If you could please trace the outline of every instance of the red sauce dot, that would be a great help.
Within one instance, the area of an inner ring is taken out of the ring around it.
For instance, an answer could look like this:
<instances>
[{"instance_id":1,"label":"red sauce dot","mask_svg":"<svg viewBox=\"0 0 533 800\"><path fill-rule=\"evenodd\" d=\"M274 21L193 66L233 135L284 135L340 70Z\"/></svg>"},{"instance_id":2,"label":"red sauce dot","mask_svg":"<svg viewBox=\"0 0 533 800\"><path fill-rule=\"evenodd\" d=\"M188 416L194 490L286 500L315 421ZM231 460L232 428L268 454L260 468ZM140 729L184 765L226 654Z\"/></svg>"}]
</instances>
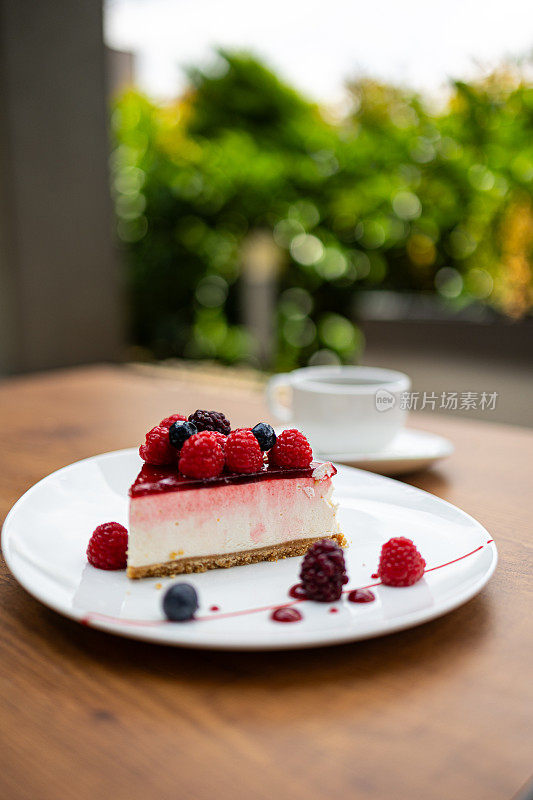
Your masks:
<instances>
[{"instance_id":1,"label":"red sauce dot","mask_svg":"<svg viewBox=\"0 0 533 800\"><path fill-rule=\"evenodd\" d=\"M293 608L289 607L282 607L274 610L271 616L271 619L277 622L287 623L300 621L303 618L299 611Z\"/></svg>"},{"instance_id":2,"label":"red sauce dot","mask_svg":"<svg viewBox=\"0 0 533 800\"><path fill-rule=\"evenodd\" d=\"M372 579L376 579L379 578L379 573L373 573L371 576Z\"/></svg>"},{"instance_id":3,"label":"red sauce dot","mask_svg":"<svg viewBox=\"0 0 533 800\"><path fill-rule=\"evenodd\" d=\"M332 607L331 609L330 607L329 613L338 613L338 609L334 607Z\"/></svg>"},{"instance_id":4,"label":"red sauce dot","mask_svg":"<svg viewBox=\"0 0 533 800\"><path fill-rule=\"evenodd\" d=\"M351 591L348 595L348 601L356 603L366 603L371 602L375 600L375 596L373 592L367 589L356 589Z\"/></svg>"},{"instance_id":5,"label":"red sauce dot","mask_svg":"<svg viewBox=\"0 0 533 800\"><path fill-rule=\"evenodd\" d=\"M210 608L210 611L215 612L219 611L220 609L220 607L216 605L212 605Z\"/></svg>"},{"instance_id":6,"label":"red sauce dot","mask_svg":"<svg viewBox=\"0 0 533 800\"><path fill-rule=\"evenodd\" d=\"M306 599L306 595L302 584L299 583L292 586L289 590L288 595L296 599Z\"/></svg>"}]
</instances>

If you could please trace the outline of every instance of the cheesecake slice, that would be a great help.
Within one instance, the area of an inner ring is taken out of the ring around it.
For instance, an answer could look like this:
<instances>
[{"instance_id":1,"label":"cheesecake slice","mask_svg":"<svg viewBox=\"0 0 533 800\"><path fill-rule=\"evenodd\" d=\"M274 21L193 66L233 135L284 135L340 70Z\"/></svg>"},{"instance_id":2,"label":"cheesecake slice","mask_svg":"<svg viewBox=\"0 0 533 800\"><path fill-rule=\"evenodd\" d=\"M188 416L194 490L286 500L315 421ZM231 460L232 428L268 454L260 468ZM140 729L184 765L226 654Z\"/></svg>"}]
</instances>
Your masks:
<instances>
[{"instance_id":1,"label":"cheesecake slice","mask_svg":"<svg viewBox=\"0 0 533 800\"><path fill-rule=\"evenodd\" d=\"M130 489L129 538L127 575L131 578L174 575L303 555L312 543L324 537L334 538L340 545L346 544L336 521L336 503L332 498L335 467L329 463L313 462L306 468L282 468L265 464L261 470L250 474L224 473L212 478L187 478L174 468L144 465Z\"/></svg>"}]
</instances>

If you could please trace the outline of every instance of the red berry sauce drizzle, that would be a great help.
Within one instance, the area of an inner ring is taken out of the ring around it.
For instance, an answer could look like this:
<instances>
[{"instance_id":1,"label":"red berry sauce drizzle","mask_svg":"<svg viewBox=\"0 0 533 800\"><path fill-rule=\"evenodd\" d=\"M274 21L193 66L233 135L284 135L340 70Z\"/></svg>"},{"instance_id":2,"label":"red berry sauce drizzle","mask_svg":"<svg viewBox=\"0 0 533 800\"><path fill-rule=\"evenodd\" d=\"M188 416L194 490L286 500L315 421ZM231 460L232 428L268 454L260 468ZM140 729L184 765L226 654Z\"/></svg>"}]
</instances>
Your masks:
<instances>
[{"instance_id":1,"label":"red berry sauce drizzle","mask_svg":"<svg viewBox=\"0 0 533 800\"><path fill-rule=\"evenodd\" d=\"M296 584L289 591L290 595L297 598L290 603L280 607L275 605L265 606L235 611L195 617L195 621L205 621L242 616L261 612L270 611L272 620L277 611L276 621L297 621L303 617L293 606L305 600L298 592L300 584ZM115 617L97 612L89 612L81 620L81 624L90 625L92 619L113 622L123 625L153 627L169 624L169 620L137 620ZM425 569L424 573L436 571L473 555L483 549L484 543L468 553L444 563ZM342 594L348 594L348 599L354 602L363 602L360 600L353 600L349 594L356 595L381 584L378 582L353 590L344 590ZM292 619L278 620L279 615L285 616L286 612L295 612L297 616L291 615ZM488 539L486 545L492 544L493 539Z\"/></svg>"}]
</instances>

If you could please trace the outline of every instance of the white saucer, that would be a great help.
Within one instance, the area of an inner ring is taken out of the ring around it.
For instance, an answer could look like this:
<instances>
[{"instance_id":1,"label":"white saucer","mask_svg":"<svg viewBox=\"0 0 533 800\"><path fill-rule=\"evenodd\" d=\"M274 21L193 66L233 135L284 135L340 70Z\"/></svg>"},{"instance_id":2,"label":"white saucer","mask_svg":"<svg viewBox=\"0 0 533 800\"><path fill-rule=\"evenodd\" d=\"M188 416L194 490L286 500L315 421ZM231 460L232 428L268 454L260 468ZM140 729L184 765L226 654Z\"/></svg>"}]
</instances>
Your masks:
<instances>
[{"instance_id":1,"label":"white saucer","mask_svg":"<svg viewBox=\"0 0 533 800\"><path fill-rule=\"evenodd\" d=\"M136 450L130 449L96 456L61 469L36 484L15 505L5 521L1 544L8 567L22 586L39 601L73 620L114 634L175 646L243 650L285 649L328 645L375 637L418 625L453 610L479 592L493 573L497 560L497 550L487 531L471 517L441 499L407 485L371 473L340 466L334 480L341 528L350 545L345 552L349 581L346 590L371 586L376 600L365 604L349 602L346 592L338 603L295 601L288 596L288 589L297 582L301 558L293 558L185 576L198 590L200 605L196 620L185 623L166 622L161 609L161 598L173 578L129 580L123 571L105 572L88 565L85 553L91 531L102 522L114 520L127 525L128 511L127 491L141 464ZM413 539L428 564L423 579L409 588L388 588L372 578L383 542L399 534ZM271 620L272 608L293 603L303 616L299 622L284 624Z\"/></svg>"},{"instance_id":2,"label":"white saucer","mask_svg":"<svg viewBox=\"0 0 533 800\"><path fill-rule=\"evenodd\" d=\"M453 444L445 438L429 432L411 429L402 429L389 445L381 451L373 453L351 453L347 454L331 453L316 453L316 459L338 462L365 470L390 476L413 472L427 467L439 460L450 455L454 449Z\"/></svg>"}]
</instances>

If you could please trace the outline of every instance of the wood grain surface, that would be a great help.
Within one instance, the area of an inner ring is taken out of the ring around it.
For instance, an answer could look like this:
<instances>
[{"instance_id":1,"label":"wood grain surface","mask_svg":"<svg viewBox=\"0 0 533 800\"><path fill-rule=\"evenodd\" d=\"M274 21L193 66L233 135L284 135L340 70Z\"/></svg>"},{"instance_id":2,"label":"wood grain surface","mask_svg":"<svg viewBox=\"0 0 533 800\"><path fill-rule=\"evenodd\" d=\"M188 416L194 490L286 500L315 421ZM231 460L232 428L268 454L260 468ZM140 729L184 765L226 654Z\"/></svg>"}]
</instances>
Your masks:
<instances>
[{"instance_id":1,"label":"wood grain surface","mask_svg":"<svg viewBox=\"0 0 533 800\"><path fill-rule=\"evenodd\" d=\"M126 640L80 626L43 607L18 586L2 562L0 569L1 617L0 652L0 797L12 800L179 798L186 800L373 798L496 800L511 798L532 771L533 729L531 546L533 432L525 429L428 415L412 416L409 425L448 436L457 447L454 455L435 469L410 476L408 481L456 504L483 522L498 544L500 563L487 589L463 607L421 627L376 640L323 649L263 654L195 652ZM12 379L0 385L1 440L0 517L36 481L59 467L92 454L138 444L146 429L170 412L199 407L222 409L242 427L268 417L260 391L246 383L216 378L109 367L97 367Z\"/></svg>"}]
</instances>

